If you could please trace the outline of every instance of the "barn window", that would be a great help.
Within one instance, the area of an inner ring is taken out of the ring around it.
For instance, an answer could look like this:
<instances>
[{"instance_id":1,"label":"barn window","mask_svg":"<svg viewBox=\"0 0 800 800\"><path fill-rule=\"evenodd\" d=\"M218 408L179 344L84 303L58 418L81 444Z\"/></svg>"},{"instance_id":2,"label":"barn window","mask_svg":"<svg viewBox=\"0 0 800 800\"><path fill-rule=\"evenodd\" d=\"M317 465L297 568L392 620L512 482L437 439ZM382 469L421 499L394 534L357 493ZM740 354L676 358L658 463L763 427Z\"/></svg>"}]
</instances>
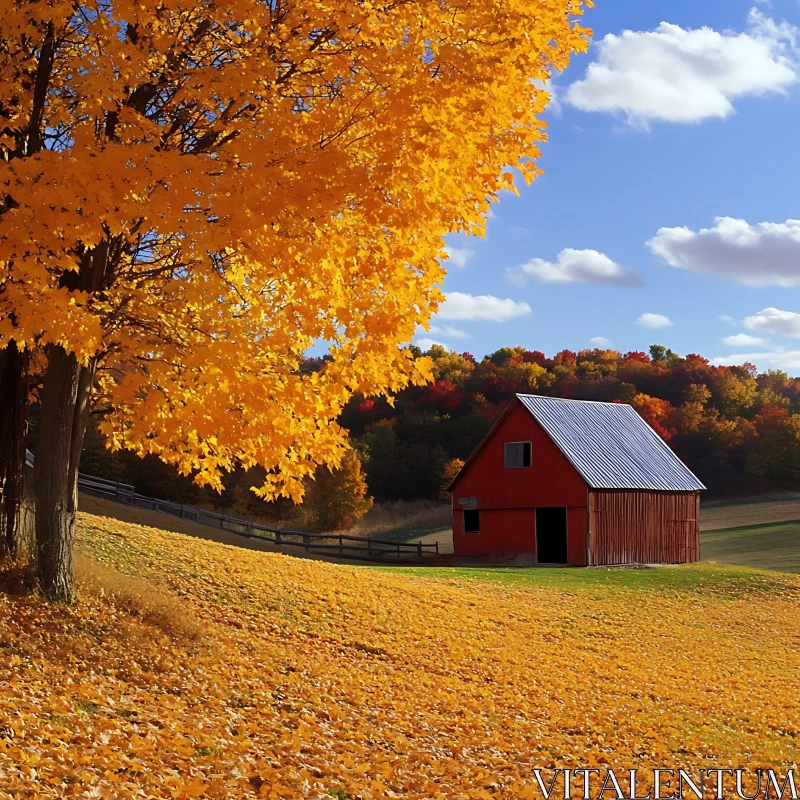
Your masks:
<instances>
[{"instance_id":1,"label":"barn window","mask_svg":"<svg viewBox=\"0 0 800 800\"><path fill-rule=\"evenodd\" d=\"M526 442L509 442L505 443L504 459L504 468L509 469L529 468L531 465L531 441Z\"/></svg>"},{"instance_id":2,"label":"barn window","mask_svg":"<svg viewBox=\"0 0 800 800\"><path fill-rule=\"evenodd\" d=\"M480 512L476 509L468 509L463 511L464 523L463 533L478 533L480 530Z\"/></svg>"}]
</instances>

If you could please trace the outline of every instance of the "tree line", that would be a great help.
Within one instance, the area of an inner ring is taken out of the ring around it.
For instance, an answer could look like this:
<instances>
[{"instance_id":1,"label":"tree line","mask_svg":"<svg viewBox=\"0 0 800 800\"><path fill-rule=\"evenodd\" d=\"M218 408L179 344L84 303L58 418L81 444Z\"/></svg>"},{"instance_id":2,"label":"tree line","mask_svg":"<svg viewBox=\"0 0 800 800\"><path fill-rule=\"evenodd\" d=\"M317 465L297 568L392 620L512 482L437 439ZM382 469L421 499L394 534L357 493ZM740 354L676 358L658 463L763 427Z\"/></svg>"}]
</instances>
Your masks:
<instances>
[{"instance_id":1,"label":"tree line","mask_svg":"<svg viewBox=\"0 0 800 800\"><path fill-rule=\"evenodd\" d=\"M562 350L551 357L522 347L502 348L479 360L469 353L457 353L436 345L426 352L412 346L413 357L431 359L433 380L429 385L409 387L398 393L392 405L384 398L354 397L338 418L362 464L369 495L380 501L442 498L442 488L489 430L507 403L519 392L577 399L630 403L709 488L706 497L750 495L797 488L800 483L800 380L777 369L759 373L753 365L717 366L696 353L683 357L660 345L652 345L648 352L620 352L608 349ZM292 521L303 515L302 508L285 499L266 504L248 489L258 484L262 475L239 469L223 477L226 491L220 494L199 487L153 457L143 461L131 453L110 454L90 429L81 465L85 472L116 477L133 483L143 493L251 517ZM337 490L331 491L329 471L321 478L326 489L313 495L307 510L312 518L322 512L313 504L343 492L349 478L342 474ZM307 360L306 370L324 370L325 358ZM351 461L348 468L360 472Z\"/></svg>"},{"instance_id":2,"label":"tree line","mask_svg":"<svg viewBox=\"0 0 800 800\"><path fill-rule=\"evenodd\" d=\"M435 345L424 354L433 360L433 383L407 389L398 394L393 407L382 399L354 398L339 420L365 452L368 486L376 498L435 497L449 461L466 459L516 393L532 393L560 397L631 404L709 488L706 497L751 494L797 488L800 480L800 380L780 370L757 371L754 365L718 366L698 354L681 356L658 344L645 351L620 352L609 349L563 350L550 357L541 352L520 347L501 348L479 360L469 353L456 353Z\"/></svg>"}]
</instances>

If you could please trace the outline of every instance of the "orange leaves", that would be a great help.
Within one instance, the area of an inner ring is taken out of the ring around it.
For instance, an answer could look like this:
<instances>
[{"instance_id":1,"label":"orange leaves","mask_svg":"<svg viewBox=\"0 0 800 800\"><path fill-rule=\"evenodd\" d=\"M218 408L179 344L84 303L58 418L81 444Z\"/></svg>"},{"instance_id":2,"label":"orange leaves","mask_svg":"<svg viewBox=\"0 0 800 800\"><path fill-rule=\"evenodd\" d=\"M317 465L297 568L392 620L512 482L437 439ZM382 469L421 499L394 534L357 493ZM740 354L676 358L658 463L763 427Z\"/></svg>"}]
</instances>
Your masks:
<instances>
[{"instance_id":1,"label":"orange leaves","mask_svg":"<svg viewBox=\"0 0 800 800\"><path fill-rule=\"evenodd\" d=\"M796 578L698 566L655 571L650 581L606 580L611 571L587 571L575 578L545 571L512 574L517 586L469 578L444 579L341 566L240 549L81 514L78 531L82 549L140 579L201 619L203 639L185 639L156 617L143 618L113 596L84 593L75 608L46 606L36 598L0 596L0 798L141 797L204 797L213 800L265 797L323 800L346 794L355 800L541 797L531 770L596 765L662 767L690 762L696 769L728 763L786 766L795 758L800 702L793 690L800 661L794 642L800 589ZM774 659L774 641L786 643Z\"/></svg>"},{"instance_id":2,"label":"orange leaves","mask_svg":"<svg viewBox=\"0 0 800 800\"><path fill-rule=\"evenodd\" d=\"M199 777L197 777L189 783L176 787L177 795L182 798L193 798L200 797L205 794L208 787L207 782Z\"/></svg>"},{"instance_id":3,"label":"orange leaves","mask_svg":"<svg viewBox=\"0 0 800 800\"><path fill-rule=\"evenodd\" d=\"M353 393L387 394L431 378L428 364L412 362L400 349L437 308L444 270L439 261L445 234L460 231L481 234L490 203L502 189L515 191L510 165L530 180L543 133L536 87L586 44L585 31L575 24L581 5L570 0L536 4L515 0L503 4L432 0L391 4L312 0L275 4L246 0L190 6L170 0L117 0L81 13L62 0L35 0L0 16L0 107L10 120L31 118L32 81L43 36L52 24L56 50L42 114L43 151L30 155L22 138L3 139L9 158L0 159L0 186L10 201L0 217L0 347L12 336L32 349L55 341L84 360L101 358L98 404L114 410L103 429L113 446L152 453L216 487L221 473L239 463L259 463L271 472L262 491L295 496L313 464L334 464L343 439L332 423ZM311 347L327 348L326 370L313 375L299 366Z\"/></svg>"}]
</instances>

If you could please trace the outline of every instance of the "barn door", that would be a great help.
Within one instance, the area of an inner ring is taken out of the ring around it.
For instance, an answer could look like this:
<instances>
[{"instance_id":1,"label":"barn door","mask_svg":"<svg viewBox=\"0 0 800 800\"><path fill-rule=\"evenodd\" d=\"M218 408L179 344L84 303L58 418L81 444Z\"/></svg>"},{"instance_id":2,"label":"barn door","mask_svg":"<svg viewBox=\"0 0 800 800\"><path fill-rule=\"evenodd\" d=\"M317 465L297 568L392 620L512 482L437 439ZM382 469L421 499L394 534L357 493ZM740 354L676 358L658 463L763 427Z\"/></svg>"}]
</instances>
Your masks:
<instances>
[{"instance_id":1,"label":"barn door","mask_svg":"<svg viewBox=\"0 0 800 800\"><path fill-rule=\"evenodd\" d=\"M536 526L537 560L539 564L567 564L567 509L564 507L536 508Z\"/></svg>"}]
</instances>

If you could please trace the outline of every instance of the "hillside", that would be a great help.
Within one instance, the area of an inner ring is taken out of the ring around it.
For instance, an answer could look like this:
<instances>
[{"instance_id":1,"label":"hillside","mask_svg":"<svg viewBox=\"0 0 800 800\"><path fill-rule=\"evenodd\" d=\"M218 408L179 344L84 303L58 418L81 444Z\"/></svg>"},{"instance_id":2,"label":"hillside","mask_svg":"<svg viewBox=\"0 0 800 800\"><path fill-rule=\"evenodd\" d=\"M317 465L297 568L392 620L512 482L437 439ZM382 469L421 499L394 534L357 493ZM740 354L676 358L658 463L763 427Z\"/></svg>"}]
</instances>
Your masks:
<instances>
[{"instance_id":1,"label":"hillside","mask_svg":"<svg viewBox=\"0 0 800 800\"><path fill-rule=\"evenodd\" d=\"M705 561L711 561L786 572L800 573L800 499L795 493L784 496L768 496L732 502L702 503L701 508L701 558Z\"/></svg>"},{"instance_id":2,"label":"hillside","mask_svg":"<svg viewBox=\"0 0 800 800\"><path fill-rule=\"evenodd\" d=\"M777 497L771 495L763 498L750 498L736 502L701 503L701 560L787 572L800 573L800 498L793 495ZM249 539L227 532L153 511L87 495L80 494L80 509L89 513L186 534L207 540L265 552L286 552L297 556L329 561L341 561L335 557L307 554L301 549L287 550L256 539ZM428 543L438 542L440 554L453 553L452 529L450 525L410 540ZM409 537L402 528L394 532L379 532L378 537L395 536L402 541Z\"/></svg>"},{"instance_id":3,"label":"hillside","mask_svg":"<svg viewBox=\"0 0 800 800\"><path fill-rule=\"evenodd\" d=\"M693 767L756 764L786 765L796 758L800 701L794 688L800 664L800 581L788 575L706 566L644 570L442 570L427 578L401 571L347 567L236 548L81 513L82 595L76 607L47 606L33 596L0 594L0 672L8 679L0 692L0 798L131 797L431 798L534 797L530 770L537 766L613 763L653 767L689 761Z\"/></svg>"},{"instance_id":4,"label":"hillside","mask_svg":"<svg viewBox=\"0 0 800 800\"><path fill-rule=\"evenodd\" d=\"M800 520L800 497L795 493L781 496L769 495L739 499L735 501L715 502L701 501L700 530L708 532L752 526L758 526L783 522Z\"/></svg>"}]
</instances>

